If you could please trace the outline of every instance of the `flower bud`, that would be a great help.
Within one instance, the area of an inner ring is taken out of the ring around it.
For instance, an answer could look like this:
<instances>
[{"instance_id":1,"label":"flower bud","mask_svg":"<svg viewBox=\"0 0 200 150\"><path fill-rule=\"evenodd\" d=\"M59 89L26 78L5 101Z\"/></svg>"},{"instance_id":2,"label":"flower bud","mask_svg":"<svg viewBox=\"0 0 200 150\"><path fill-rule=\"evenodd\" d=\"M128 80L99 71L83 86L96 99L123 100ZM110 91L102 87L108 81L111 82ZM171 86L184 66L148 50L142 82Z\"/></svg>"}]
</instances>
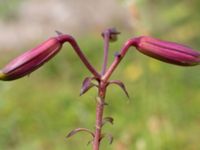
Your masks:
<instances>
[{"instance_id":1,"label":"flower bud","mask_svg":"<svg viewBox=\"0 0 200 150\"><path fill-rule=\"evenodd\" d=\"M134 44L137 49L141 52L146 55L165 62L177 65L186 66L191 66L200 64L200 52L196 51L189 47L176 43L164 41L149 37L144 36L136 38Z\"/></svg>"},{"instance_id":2,"label":"flower bud","mask_svg":"<svg viewBox=\"0 0 200 150\"><path fill-rule=\"evenodd\" d=\"M104 39L105 37L105 35L108 34L109 36L109 40L110 42L114 42L117 41L118 37L118 33L119 34L121 33L119 32L114 28L110 28L108 29L103 32L101 33L103 34L101 34Z\"/></svg>"},{"instance_id":3,"label":"flower bud","mask_svg":"<svg viewBox=\"0 0 200 150\"><path fill-rule=\"evenodd\" d=\"M63 42L60 42L59 37L58 35L58 37L54 37L49 39L41 44L35 48L28 51L19 56L6 65L1 71L0 69L0 80L6 80L4 81L14 80L20 78L29 74L40 67L41 66L50 59L61 49L62 45Z\"/></svg>"}]
</instances>

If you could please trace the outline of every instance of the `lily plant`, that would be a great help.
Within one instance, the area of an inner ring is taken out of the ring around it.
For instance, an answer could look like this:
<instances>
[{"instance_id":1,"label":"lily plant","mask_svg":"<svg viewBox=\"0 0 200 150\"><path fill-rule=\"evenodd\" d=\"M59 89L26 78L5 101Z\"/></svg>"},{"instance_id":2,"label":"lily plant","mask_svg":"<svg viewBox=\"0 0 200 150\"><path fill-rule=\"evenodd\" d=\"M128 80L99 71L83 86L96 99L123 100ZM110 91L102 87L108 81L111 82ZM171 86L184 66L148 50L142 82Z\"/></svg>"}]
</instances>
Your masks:
<instances>
[{"instance_id":1,"label":"lily plant","mask_svg":"<svg viewBox=\"0 0 200 150\"><path fill-rule=\"evenodd\" d=\"M80 96L87 92L90 88L95 87L98 89L98 92L96 100L96 120L95 127L94 131L84 128L78 128L71 131L67 136L67 138L71 137L78 132L83 131L89 133L92 137L92 142L91 140L93 150L99 150L101 141L104 137L108 137L111 144L114 138L110 135L102 133L102 128L106 122L113 123L113 117L104 117L104 108L107 104L106 99L106 95L107 87L112 84L118 85L125 93L129 98L129 95L124 84L119 80L110 80L111 76L118 66L119 64L126 54L130 47L135 47L135 49L144 54L151 57L166 63L182 66L195 66L200 64L200 52L184 45L172 42L165 41L150 37L146 36L133 37L126 41L122 47L120 52L117 53L113 61L109 67L107 65L108 59L109 43L116 41L119 33L115 28L110 28L101 33L104 41L104 56L103 61L102 68L101 72L98 72L86 57L74 38L70 35L61 33L57 31L57 37L52 37L38 46L26 52L14 59L10 62L4 67L0 71L0 80L7 81L15 80L23 77L28 75L40 67L47 62L57 54L61 49L64 43L68 42L72 47L75 51L79 58L92 75L91 77L87 77L83 80Z\"/></svg>"}]
</instances>

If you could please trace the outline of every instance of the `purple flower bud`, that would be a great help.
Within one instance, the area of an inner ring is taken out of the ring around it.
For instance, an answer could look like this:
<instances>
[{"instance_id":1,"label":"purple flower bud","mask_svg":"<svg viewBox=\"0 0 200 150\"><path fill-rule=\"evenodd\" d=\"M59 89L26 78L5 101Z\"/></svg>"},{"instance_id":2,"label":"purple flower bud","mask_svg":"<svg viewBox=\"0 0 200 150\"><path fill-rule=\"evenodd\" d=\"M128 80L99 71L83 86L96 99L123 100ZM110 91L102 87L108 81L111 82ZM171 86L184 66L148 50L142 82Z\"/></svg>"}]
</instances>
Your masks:
<instances>
[{"instance_id":1,"label":"purple flower bud","mask_svg":"<svg viewBox=\"0 0 200 150\"><path fill-rule=\"evenodd\" d=\"M189 47L176 43L164 41L149 37L143 36L134 39L134 44L137 49L141 52L146 55L165 62L178 65L185 66L191 66L200 64L200 52L196 51Z\"/></svg>"},{"instance_id":2,"label":"purple flower bud","mask_svg":"<svg viewBox=\"0 0 200 150\"><path fill-rule=\"evenodd\" d=\"M63 42L59 40L59 36L57 37L53 37L44 42L35 48L28 51L19 56L6 65L1 71L0 69L0 80L6 80L4 81L14 80L20 78L29 74L40 67L41 66L50 59L61 49Z\"/></svg>"}]
</instances>

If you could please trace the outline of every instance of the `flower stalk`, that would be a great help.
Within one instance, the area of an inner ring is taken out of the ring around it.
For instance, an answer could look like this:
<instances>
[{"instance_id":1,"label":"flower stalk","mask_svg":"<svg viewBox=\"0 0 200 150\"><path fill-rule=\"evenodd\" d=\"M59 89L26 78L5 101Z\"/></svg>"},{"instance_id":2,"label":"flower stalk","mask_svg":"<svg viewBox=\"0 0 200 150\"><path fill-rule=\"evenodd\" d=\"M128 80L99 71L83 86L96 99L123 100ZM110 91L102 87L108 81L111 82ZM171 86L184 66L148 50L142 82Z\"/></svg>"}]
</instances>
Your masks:
<instances>
[{"instance_id":1,"label":"flower stalk","mask_svg":"<svg viewBox=\"0 0 200 150\"><path fill-rule=\"evenodd\" d=\"M107 121L113 124L113 117L104 117L104 106L107 104L105 99L107 87L111 84L118 85L125 93L129 98L129 95L126 89L124 84L119 80L115 80L109 81L111 76L121 61L125 56L130 47L134 47L140 52L146 55L161 61L172 64L183 66L194 66L200 64L200 53L186 46L176 43L164 41L150 37L142 36L130 39L124 44L119 53L115 56L114 60L108 69L107 68L108 57L109 43L117 40L117 35L120 33L113 29L108 29L103 32L102 35L104 39L104 55L102 69L101 73L97 72L96 70L90 63L83 53L76 41L72 36L58 32L58 37L53 37L46 41L41 44L35 48L28 51L13 60L4 67L0 72L0 80L8 81L18 79L27 75L39 68L57 54L60 50L65 42L69 42L73 48L80 59L86 67L93 75L93 77L86 77L82 84L82 88L80 94L81 95L85 94L90 88L94 87L98 87L98 94L96 102L96 114L95 129L94 131L84 128L78 128L70 132L67 136L68 138L74 135L78 132L84 131L92 135L93 139L92 142L92 146L93 150L99 150L101 141L104 137L108 136L110 139L110 144L113 139L111 135L105 134L102 133L102 128ZM94 84L92 80L96 80L98 84Z\"/></svg>"},{"instance_id":2,"label":"flower stalk","mask_svg":"<svg viewBox=\"0 0 200 150\"><path fill-rule=\"evenodd\" d=\"M69 35L64 34L59 36L58 37L59 41L63 43L65 42L69 42L75 51L77 55L78 55L80 59L88 70L95 76L93 77L100 78L100 75L96 70L90 63L83 53L76 41L73 37Z\"/></svg>"},{"instance_id":3,"label":"flower stalk","mask_svg":"<svg viewBox=\"0 0 200 150\"><path fill-rule=\"evenodd\" d=\"M102 33L102 35L104 39L104 56L102 70L101 74L104 75L106 71L107 64L108 60L108 54L109 44L109 40L110 34L109 29L105 31Z\"/></svg>"},{"instance_id":4,"label":"flower stalk","mask_svg":"<svg viewBox=\"0 0 200 150\"><path fill-rule=\"evenodd\" d=\"M13 60L7 64L4 68L0 70L0 80L8 81L15 80L19 78L23 77L29 74L37 69L47 62L59 52L65 42L69 42L76 52L80 59L87 68L96 78L100 78L100 75L89 62L88 60L82 52L82 51L73 37L69 35L59 33L58 37L53 37L44 42L36 47L24 53Z\"/></svg>"}]
</instances>

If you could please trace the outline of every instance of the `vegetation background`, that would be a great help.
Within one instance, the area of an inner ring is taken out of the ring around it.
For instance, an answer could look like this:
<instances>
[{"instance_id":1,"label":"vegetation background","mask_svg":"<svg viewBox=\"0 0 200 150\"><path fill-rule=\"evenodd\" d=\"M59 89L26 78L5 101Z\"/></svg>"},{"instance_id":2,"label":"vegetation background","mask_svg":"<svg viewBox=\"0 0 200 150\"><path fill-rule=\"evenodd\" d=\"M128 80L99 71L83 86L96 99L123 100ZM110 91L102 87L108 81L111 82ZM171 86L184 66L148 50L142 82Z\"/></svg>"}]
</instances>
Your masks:
<instances>
[{"instance_id":1,"label":"vegetation background","mask_svg":"<svg viewBox=\"0 0 200 150\"><path fill-rule=\"evenodd\" d=\"M91 62L100 70L103 54L103 43L100 32L109 27L116 27L121 33L118 41L111 44L110 57L110 62L114 59L114 54L128 38L140 35L149 35L166 40L173 41L190 45L195 49L200 49L200 0L194 0L111 0L107 1L77 0L70 1L58 0L0 0L0 65L4 66L12 58L42 42L51 36L55 36L54 30L59 30L74 36ZM199 67L184 68L163 63L147 57L137 52L132 47L112 78L122 80L126 85L131 97L130 102L118 87L112 87L108 88L107 100L109 104L105 111L105 115L114 117L114 125L106 125L103 131L112 133L115 138L114 142L111 146L105 139L102 144L102 149L109 150L200 150L200 71ZM91 74L84 67L69 45L65 44L62 50L55 58L33 73L28 77L12 82L0 82L0 150L81 150L92 149L86 144L90 139L89 135L81 133L68 140L65 139L66 134L74 128L81 127L94 128L95 114L95 102L96 90L93 89L81 97L79 95L82 80Z\"/></svg>"}]
</instances>

